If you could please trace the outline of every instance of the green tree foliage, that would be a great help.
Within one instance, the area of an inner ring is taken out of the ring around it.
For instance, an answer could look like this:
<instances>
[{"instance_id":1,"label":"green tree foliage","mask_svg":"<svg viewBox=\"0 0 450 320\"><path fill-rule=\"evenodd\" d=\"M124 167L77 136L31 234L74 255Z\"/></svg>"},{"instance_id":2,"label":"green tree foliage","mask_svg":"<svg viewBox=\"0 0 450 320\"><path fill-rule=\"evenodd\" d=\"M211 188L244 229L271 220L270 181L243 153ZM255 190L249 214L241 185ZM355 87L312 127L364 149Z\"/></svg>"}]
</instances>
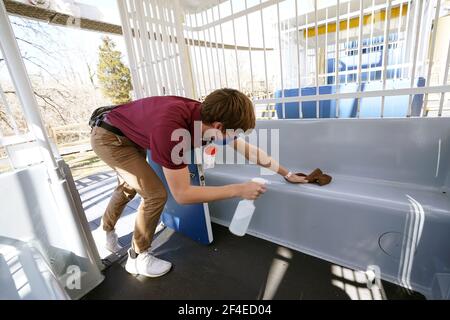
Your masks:
<instances>
[{"instance_id":1,"label":"green tree foliage","mask_svg":"<svg viewBox=\"0 0 450 320\"><path fill-rule=\"evenodd\" d=\"M129 102L131 99L130 91L132 90L131 77L129 68L124 65L121 60L121 51L115 50L116 44L108 37L104 37L99 48L99 61L97 70L98 78L103 94L110 99L113 104L123 104Z\"/></svg>"}]
</instances>

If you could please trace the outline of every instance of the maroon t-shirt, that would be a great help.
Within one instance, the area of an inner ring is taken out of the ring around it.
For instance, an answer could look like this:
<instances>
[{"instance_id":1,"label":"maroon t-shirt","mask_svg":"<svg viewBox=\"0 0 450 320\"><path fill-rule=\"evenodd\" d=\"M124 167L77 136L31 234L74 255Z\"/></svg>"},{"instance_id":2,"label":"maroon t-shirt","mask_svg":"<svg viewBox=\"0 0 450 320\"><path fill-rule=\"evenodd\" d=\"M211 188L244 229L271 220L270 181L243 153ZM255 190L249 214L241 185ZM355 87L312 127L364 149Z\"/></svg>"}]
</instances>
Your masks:
<instances>
[{"instance_id":1,"label":"maroon t-shirt","mask_svg":"<svg viewBox=\"0 0 450 320\"><path fill-rule=\"evenodd\" d=\"M126 137L145 149L150 149L153 161L169 169L180 169L186 167L186 164L175 164L172 160L171 156L173 147L177 145L182 140L176 141L171 141L173 131L177 129L187 129L190 133L193 142L194 137L194 121L201 121L200 108L201 110L201 103L197 101L182 97L172 96L155 96L134 101L120 106L109 112L106 119L109 123L122 131Z\"/></svg>"}]
</instances>

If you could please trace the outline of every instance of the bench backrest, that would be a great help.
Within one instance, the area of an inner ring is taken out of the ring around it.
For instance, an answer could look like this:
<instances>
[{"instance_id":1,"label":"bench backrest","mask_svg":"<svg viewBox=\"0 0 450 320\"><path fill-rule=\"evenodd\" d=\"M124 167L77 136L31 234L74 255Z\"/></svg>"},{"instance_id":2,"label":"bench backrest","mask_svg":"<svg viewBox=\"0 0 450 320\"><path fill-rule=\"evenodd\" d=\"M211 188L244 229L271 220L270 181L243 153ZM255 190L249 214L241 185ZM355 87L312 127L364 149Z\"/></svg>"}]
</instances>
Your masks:
<instances>
[{"instance_id":1,"label":"bench backrest","mask_svg":"<svg viewBox=\"0 0 450 320\"><path fill-rule=\"evenodd\" d=\"M339 174L417 184L434 187L450 186L450 177L449 173L450 161L450 118L411 118L409 119L330 119L308 120L267 120L257 121L257 131L261 129L279 129L280 144L279 151L281 163L290 168L312 169L319 167L333 174ZM270 137L268 149L270 153Z\"/></svg>"}]
</instances>

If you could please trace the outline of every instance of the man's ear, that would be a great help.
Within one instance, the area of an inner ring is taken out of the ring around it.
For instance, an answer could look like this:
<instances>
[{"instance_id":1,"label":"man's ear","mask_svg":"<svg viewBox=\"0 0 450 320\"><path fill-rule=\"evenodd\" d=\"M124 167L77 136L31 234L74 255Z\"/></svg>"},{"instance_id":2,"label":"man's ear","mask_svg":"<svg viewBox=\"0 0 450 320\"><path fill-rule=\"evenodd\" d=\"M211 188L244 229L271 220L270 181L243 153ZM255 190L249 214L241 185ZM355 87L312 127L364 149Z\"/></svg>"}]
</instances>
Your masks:
<instances>
[{"instance_id":1,"label":"man's ear","mask_svg":"<svg viewBox=\"0 0 450 320\"><path fill-rule=\"evenodd\" d=\"M212 128L219 130L221 133L223 130L223 124L220 122L213 122L212 124Z\"/></svg>"}]
</instances>

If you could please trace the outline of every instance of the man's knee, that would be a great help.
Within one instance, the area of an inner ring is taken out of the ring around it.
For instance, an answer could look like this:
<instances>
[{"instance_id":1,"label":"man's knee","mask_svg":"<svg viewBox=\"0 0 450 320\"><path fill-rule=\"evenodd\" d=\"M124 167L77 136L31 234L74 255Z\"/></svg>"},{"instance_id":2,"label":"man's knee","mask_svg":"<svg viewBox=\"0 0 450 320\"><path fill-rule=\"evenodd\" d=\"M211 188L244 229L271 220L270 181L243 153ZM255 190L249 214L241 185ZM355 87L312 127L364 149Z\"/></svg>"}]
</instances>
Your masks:
<instances>
[{"instance_id":1,"label":"man's knee","mask_svg":"<svg viewBox=\"0 0 450 320\"><path fill-rule=\"evenodd\" d=\"M161 187L156 189L150 190L142 195L143 201L149 203L163 205L167 202L168 196L166 189L162 186Z\"/></svg>"}]
</instances>

